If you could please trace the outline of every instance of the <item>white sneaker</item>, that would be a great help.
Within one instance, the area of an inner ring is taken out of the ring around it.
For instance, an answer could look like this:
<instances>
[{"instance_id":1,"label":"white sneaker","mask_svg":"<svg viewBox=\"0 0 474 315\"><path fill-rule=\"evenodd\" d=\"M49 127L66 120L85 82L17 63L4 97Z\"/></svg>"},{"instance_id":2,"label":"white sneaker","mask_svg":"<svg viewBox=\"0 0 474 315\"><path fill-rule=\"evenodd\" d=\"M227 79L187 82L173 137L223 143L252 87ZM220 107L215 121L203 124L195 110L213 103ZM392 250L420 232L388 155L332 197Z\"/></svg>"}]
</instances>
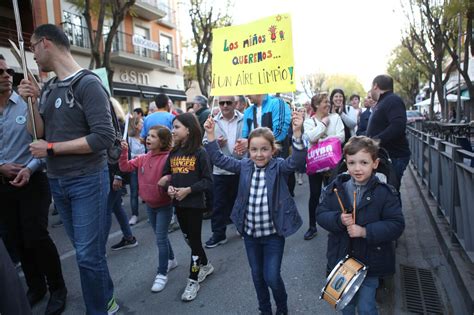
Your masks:
<instances>
[{"instance_id":1,"label":"white sneaker","mask_svg":"<svg viewBox=\"0 0 474 315\"><path fill-rule=\"evenodd\" d=\"M151 291L156 293L162 291L165 287L167 283L168 279L168 277L161 274L158 274L155 278Z\"/></svg>"},{"instance_id":2,"label":"white sneaker","mask_svg":"<svg viewBox=\"0 0 474 315\"><path fill-rule=\"evenodd\" d=\"M199 282L188 278L186 287L181 297L182 301L191 301L195 299L200 288Z\"/></svg>"},{"instance_id":3,"label":"white sneaker","mask_svg":"<svg viewBox=\"0 0 474 315\"><path fill-rule=\"evenodd\" d=\"M174 269L178 266L178 263L175 257L174 259L170 260L168 260L168 268L167 272L169 272Z\"/></svg>"},{"instance_id":4,"label":"white sneaker","mask_svg":"<svg viewBox=\"0 0 474 315\"><path fill-rule=\"evenodd\" d=\"M129 221L129 225L133 226L134 225L138 222L138 217L136 215L132 215L132 216Z\"/></svg>"},{"instance_id":5,"label":"white sneaker","mask_svg":"<svg viewBox=\"0 0 474 315\"><path fill-rule=\"evenodd\" d=\"M201 265L200 268L198 276L198 282L200 283L205 280L207 276L213 273L214 269L214 268L209 261L207 265Z\"/></svg>"}]
</instances>

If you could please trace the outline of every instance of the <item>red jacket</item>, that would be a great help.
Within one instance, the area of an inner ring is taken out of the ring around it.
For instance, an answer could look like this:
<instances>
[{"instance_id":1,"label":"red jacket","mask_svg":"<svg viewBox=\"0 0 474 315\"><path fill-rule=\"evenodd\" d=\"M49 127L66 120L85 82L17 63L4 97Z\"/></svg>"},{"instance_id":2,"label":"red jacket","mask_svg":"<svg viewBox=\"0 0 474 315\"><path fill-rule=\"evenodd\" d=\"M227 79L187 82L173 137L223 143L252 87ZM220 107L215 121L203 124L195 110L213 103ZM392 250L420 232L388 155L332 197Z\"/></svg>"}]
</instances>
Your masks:
<instances>
[{"instance_id":1,"label":"red jacket","mask_svg":"<svg viewBox=\"0 0 474 315\"><path fill-rule=\"evenodd\" d=\"M167 193L163 188L158 186L157 184L162 175L163 169L169 155L169 151L165 151L157 153L147 152L149 153L140 155L129 161L128 158L128 152L123 149L119 161L119 166L121 171L126 172L132 172L133 170L137 170L139 187L139 195L149 207L156 208L166 206L171 204L171 200Z\"/></svg>"}]
</instances>

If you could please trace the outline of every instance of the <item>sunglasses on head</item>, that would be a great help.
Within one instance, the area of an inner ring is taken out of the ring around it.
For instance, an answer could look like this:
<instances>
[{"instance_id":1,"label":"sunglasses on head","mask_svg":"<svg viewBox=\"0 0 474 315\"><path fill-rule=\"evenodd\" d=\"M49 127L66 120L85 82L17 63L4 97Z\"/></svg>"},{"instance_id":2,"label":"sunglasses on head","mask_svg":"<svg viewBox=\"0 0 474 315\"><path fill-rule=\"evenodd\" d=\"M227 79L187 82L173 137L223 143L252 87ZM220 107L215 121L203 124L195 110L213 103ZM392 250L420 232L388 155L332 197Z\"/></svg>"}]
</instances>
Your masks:
<instances>
[{"instance_id":1,"label":"sunglasses on head","mask_svg":"<svg viewBox=\"0 0 474 315\"><path fill-rule=\"evenodd\" d=\"M8 75L13 77L15 73L15 71L14 70L10 68L11 69L0 69L0 75L2 75L6 72Z\"/></svg>"},{"instance_id":2,"label":"sunglasses on head","mask_svg":"<svg viewBox=\"0 0 474 315\"><path fill-rule=\"evenodd\" d=\"M226 105L228 106L233 105L234 102L232 101L219 101L219 105L222 106Z\"/></svg>"}]
</instances>

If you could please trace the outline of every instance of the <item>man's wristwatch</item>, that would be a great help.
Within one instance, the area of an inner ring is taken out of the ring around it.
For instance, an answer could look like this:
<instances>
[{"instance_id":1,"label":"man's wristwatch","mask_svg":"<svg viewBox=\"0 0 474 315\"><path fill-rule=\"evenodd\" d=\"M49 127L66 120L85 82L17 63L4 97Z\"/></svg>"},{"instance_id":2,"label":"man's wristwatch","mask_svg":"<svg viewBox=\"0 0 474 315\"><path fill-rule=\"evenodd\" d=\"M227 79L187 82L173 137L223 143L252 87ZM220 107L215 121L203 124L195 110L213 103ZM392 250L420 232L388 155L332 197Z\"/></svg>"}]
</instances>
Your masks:
<instances>
[{"instance_id":1,"label":"man's wristwatch","mask_svg":"<svg viewBox=\"0 0 474 315\"><path fill-rule=\"evenodd\" d=\"M54 143L48 143L47 146L47 156L52 157L55 155L53 147Z\"/></svg>"}]
</instances>

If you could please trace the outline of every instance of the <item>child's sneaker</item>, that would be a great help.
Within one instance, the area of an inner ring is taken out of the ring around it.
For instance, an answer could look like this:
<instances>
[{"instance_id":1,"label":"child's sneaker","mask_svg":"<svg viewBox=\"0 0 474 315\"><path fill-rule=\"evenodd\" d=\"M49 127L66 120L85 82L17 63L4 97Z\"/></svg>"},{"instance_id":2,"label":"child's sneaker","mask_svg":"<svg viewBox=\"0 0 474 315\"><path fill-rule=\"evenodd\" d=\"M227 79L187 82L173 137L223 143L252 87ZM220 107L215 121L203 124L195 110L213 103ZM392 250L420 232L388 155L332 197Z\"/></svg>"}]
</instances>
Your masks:
<instances>
[{"instance_id":1,"label":"child's sneaker","mask_svg":"<svg viewBox=\"0 0 474 315\"><path fill-rule=\"evenodd\" d=\"M169 272L174 269L178 266L178 263L175 257L174 259L170 260L168 260L168 268L167 272Z\"/></svg>"},{"instance_id":2,"label":"child's sneaker","mask_svg":"<svg viewBox=\"0 0 474 315\"><path fill-rule=\"evenodd\" d=\"M185 289L181 297L182 301L191 301L195 299L200 288L199 282L191 279L188 279L188 281Z\"/></svg>"},{"instance_id":3,"label":"child's sneaker","mask_svg":"<svg viewBox=\"0 0 474 315\"><path fill-rule=\"evenodd\" d=\"M214 269L214 268L209 261L207 265L201 265L200 268L198 276L198 282L200 283L205 280L207 276L213 273Z\"/></svg>"},{"instance_id":4,"label":"child's sneaker","mask_svg":"<svg viewBox=\"0 0 474 315\"><path fill-rule=\"evenodd\" d=\"M116 314L119 309L119 305L116 302L115 298L113 296L112 299L109 301L107 310L108 314L108 315L112 315Z\"/></svg>"},{"instance_id":5,"label":"child's sneaker","mask_svg":"<svg viewBox=\"0 0 474 315\"><path fill-rule=\"evenodd\" d=\"M160 274L158 274L155 278L151 291L156 293L162 291L165 287L167 283L168 279L168 277L164 275Z\"/></svg>"}]
</instances>

